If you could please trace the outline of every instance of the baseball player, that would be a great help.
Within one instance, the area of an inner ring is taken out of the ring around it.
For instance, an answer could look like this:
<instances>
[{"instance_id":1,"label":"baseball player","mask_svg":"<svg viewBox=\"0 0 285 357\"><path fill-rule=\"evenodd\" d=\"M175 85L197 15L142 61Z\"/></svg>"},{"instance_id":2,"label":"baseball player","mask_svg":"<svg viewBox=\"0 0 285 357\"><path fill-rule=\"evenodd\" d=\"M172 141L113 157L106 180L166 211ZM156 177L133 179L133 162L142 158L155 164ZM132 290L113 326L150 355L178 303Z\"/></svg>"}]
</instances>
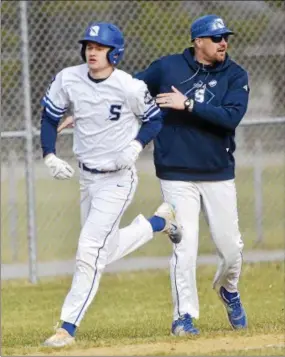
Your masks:
<instances>
[{"instance_id":1,"label":"baseball player","mask_svg":"<svg viewBox=\"0 0 285 357\"><path fill-rule=\"evenodd\" d=\"M154 157L157 176L160 180L164 199L175 205L177 221L181 224L183 237L180 244L175 244L171 261L171 277L174 308L172 330L173 335L198 334L198 330L192 322L199 317L199 308L196 281L196 267L198 246L199 216L200 208L204 210L220 260L220 264L214 279L213 285L226 308L230 325L236 329L247 328L247 317L238 292L238 283L242 265L242 255L243 243L239 229L235 181L235 162L233 154L235 150L235 130L246 113L249 95L248 75L246 71L229 57L227 53L229 37L233 32L227 28L223 20L218 15L206 15L194 21L191 27L191 39L194 47L184 49L184 53L165 56L155 61L144 71L135 76L146 82L152 95L157 97L156 101L164 112L164 126L154 141Z\"/></svg>"},{"instance_id":2,"label":"baseball player","mask_svg":"<svg viewBox=\"0 0 285 357\"><path fill-rule=\"evenodd\" d=\"M162 125L161 111L149 93L145 83L116 68L124 54L124 40L122 32L111 23L92 23L86 30L83 38L79 41L82 45L81 54L84 64L64 69L56 75L42 100L43 110L41 126L41 142L45 164L49 169L52 176L57 179L70 179L74 173L73 167L56 156L55 146L59 121L67 110L71 108L74 120L74 140L73 151L79 163L80 173L81 213L81 230L76 257L76 266L71 288L65 299L60 316L62 324L51 337L44 342L44 346L61 347L74 343L76 330L97 292L101 276L105 266L125 256L153 238L154 232L165 232L173 242L179 243L181 236L179 227L176 223L173 209L171 205L164 203L160 206L151 218L147 219L140 213L129 226L119 230L120 219L133 199L138 179L134 165L141 151L159 132Z\"/></svg>"}]
</instances>

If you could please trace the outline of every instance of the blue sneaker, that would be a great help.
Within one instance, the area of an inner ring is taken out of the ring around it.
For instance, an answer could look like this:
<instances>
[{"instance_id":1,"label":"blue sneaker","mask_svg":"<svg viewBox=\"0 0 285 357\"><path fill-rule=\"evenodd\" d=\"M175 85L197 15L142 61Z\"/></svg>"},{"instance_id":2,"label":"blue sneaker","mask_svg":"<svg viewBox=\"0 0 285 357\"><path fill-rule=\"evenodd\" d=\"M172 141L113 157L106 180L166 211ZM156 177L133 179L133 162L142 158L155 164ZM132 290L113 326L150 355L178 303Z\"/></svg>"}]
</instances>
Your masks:
<instances>
[{"instance_id":1,"label":"blue sneaker","mask_svg":"<svg viewBox=\"0 0 285 357\"><path fill-rule=\"evenodd\" d=\"M193 324L192 317L188 314L183 314L179 319L175 320L172 324L172 335L178 336L193 335L197 335L199 334L199 330L193 326Z\"/></svg>"},{"instance_id":2,"label":"blue sneaker","mask_svg":"<svg viewBox=\"0 0 285 357\"><path fill-rule=\"evenodd\" d=\"M245 310L243 307L241 302L239 293L231 293L227 291L224 287L220 287L219 294L222 301L227 311L229 321L231 325L234 329L243 329L247 327L247 318Z\"/></svg>"}]
</instances>

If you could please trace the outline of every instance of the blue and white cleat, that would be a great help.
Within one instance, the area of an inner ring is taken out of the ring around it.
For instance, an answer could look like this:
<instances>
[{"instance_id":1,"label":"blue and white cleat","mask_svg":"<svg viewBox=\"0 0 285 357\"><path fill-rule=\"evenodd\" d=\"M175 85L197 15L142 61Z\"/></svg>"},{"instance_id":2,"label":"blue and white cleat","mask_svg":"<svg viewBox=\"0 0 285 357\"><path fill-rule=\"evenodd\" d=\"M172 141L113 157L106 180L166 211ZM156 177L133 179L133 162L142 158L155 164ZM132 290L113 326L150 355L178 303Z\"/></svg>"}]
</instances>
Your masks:
<instances>
[{"instance_id":1,"label":"blue and white cleat","mask_svg":"<svg viewBox=\"0 0 285 357\"><path fill-rule=\"evenodd\" d=\"M231 293L229 292L222 286L219 291L219 294L222 301L226 309L229 321L231 325L234 329L243 329L247 328L247 318L245 310L243 307L241 302L239 293Z\"/></svg>"},{"instance_id":2,"label":"blue and white cleat","mask_svg":"<svg viewBox=\"0 0 285 357\"><path fill-rule=\"evenodd\" d=\"M176 244L180 243L182 238L182 234L180 225L176 222L175 213L173 208L172 205L168 204L169 203L163 202L158 208L154 214L154 215L165 219L166 224L162 232L166 233L174 244Z\"/></svg>"},{"instance_id":3,"label":"blue and white cleat","mask_svg":"<svg viewBox=\"0 0 285 357\"><path fill-rule=\"evenodd\" d=\"M183 314L179 319L175 320L172 324L172 335L177 336L196 335L198 335L200 333L198 329L194 327L192 317L188 314Z\"/></svg>"}]
</instances>

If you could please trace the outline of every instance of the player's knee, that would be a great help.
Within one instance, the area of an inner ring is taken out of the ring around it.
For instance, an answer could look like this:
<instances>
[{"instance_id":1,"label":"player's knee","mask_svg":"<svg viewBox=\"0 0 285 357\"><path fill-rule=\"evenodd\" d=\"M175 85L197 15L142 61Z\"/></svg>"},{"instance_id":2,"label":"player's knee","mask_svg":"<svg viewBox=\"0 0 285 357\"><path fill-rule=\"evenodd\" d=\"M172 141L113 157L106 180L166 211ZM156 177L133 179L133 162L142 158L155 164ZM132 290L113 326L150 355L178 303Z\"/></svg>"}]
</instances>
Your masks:
<instances>
[{"instance_id":1,"label":"player's knee","mask_svg":"<svg viewBox=\"0 0 285 357\"><path fill-rule=\"evenodd\" d=\"M80 265L88 267L91 269L96 269L103 270L107 263L107 258L108 256L107 251L104 247L104 246L97 244L96 245L94 241L94 245L79 243L77 252L76 256L76 260L78 263Z\"/></svg>"},{"instance_id":2,"label":"player's knee","mask_svg":"<svg viewBox=\"0 0 285 357\"><path fill-rule=\"evenodd\" d=\"M234 241L230 246L227 246L227 248L222 254L226 262L226 265L229 266L235 265L241 258L241 255L243 248L244 245L241 239Z\"/></svg>"},{"instance_id":3,"label":"player's knee","mask_svg":"<svg viewBox=\"0 0 285 357\"><path fill-rule=\"evenodd\" d=\"M81 277L85 276L85 280L89 281L91 283L94 276L94 272L96 268L95 265L91 264L87 260L83 260L78 257L76 257L76 271L79 272Z\"/></svg>"},{"instance_id":4,"label":"player's knee","mask_svg":"<svg viewBox=\"0 0 285 357\"><path fill-rule=\"evenodd\" d=\"M77 254L76 259L76 267L83 272L85 272L88 274L96 270L97 271L103 271L105 268L107 263L107 259L106 259L102 256L97 258L93 256L92 257L86 254Z\"/></svg>"}]
</instances>

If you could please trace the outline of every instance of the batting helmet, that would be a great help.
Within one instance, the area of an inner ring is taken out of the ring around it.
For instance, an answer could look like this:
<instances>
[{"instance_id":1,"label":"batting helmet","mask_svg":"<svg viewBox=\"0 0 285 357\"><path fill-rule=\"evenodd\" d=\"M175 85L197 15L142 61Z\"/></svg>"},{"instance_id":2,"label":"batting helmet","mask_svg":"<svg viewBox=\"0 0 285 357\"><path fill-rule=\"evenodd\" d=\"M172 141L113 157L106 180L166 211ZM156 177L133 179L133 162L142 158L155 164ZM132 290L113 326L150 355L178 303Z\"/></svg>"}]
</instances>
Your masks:
<instances>
[{"instance_id":1,"label":"batting helmet","mask_svg":"<svg viewBox=\"0 0 285 357\"><path fill-rule=\"evenodd\" d=\"M204 37L217 36L225 34L234 34L234 32L227 28L223 20L219 16L215 15L206 15L197 19L192 23L191 30L191 39L192 41L199 37Z\"/></svg>"},{"instance_id":2,"label":"batting helmet","mask_svg":"<svg viewBox=\"0 0 285 357\"><path fill-rule=\"evenodd\" d=\"M87 42L93 42L107 46L112 48L108 53L107 57L111 65L117 65L122 59L124 51L124 39L123 34L118 27L110 23L99 22L97 23L91 23L85 31L84 37L78 42L82 44L81 52L81 56L84 62L86 62L86 57L85 53L86 47Z\"/></svg>"}]
</instances>

